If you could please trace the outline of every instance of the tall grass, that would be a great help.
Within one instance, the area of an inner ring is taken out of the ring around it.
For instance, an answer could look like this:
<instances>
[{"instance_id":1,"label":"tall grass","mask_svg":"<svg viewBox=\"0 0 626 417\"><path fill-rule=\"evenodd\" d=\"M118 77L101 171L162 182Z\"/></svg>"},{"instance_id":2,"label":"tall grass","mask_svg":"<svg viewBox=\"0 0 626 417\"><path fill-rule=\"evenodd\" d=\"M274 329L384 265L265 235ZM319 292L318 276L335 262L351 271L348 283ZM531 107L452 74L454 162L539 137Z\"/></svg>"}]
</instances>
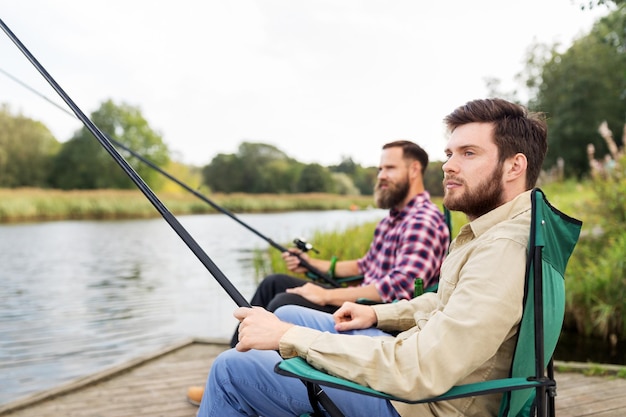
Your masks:
<instances>
[{"instance_id":1,"label":"tall grass","mask_svg":"<svg viewBox=\"0 0 626 417\"><path fill-rule=\"evenodd\" d=\"M308 240L319 253L309 252L307 255L321 259L329 259L333 256L337 256L339 260L346 260L357 259L363 256L369 248L377 222L368 222L363 224L351 227L341 232L315 232L312 238ZM279 251L270 248L266 250L256 250L254 256L254 261L257 280L271 273L286 273L294 275L286 269ZM294 245L286 242L285 247L291 247Z\"/></svg>"},{"instance_id":2,"label":"tall grass","mask_svg":"<svg viewBox=\"0 0 626 417\"><path fill-rule=\"evenodd\" d=\"M577 194L581 199L581 203L574 215L584 221L583 232L568 267L566 285L567 292L566 315L566 325L582 334L610 339L613 343L626 337L626 157L621 157L613 171L604 176L598 176L585 184L587 190Z\"/></svg>"},{"instance_id":3,"label":"tall grass","mask_svg":"<svg viewBox=\"0 0 626 417\"><path fill-rule=\"evenodd\" d=\"M158 217L159 213L139 190L111 190L67 191L24 188L22 189L0 189L0 222L13 222L70 219L102 219ZM205 196L218 205L232 212L271 212L307 210L358 209L366 208L372 204L372 196L343 196L326 194L266 195L234 194L215 194ZM209 204L188 193L167 192L157 196L173 214L196 214L217 212Z\"/></svg>"}]
</instances>

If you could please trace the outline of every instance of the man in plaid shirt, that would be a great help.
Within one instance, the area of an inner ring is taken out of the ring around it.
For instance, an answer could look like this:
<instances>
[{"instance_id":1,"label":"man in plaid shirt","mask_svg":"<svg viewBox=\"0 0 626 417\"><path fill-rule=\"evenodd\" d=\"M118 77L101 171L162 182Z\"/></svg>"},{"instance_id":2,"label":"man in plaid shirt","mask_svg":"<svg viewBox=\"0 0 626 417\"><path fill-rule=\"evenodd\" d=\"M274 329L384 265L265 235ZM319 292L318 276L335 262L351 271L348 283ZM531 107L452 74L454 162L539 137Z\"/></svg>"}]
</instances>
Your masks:
<instances>
[{"instance_id":1,"label":"man in plaid shirt","mask_svg":"<svg viewBox=\"0 0 626 417\"><path fill-rule=\"evenodd\" d=\"M428 155L422 148L410 141L398 140L383 146L375 192L375 200L378 207L390 209L389 214L378 224L368 252L361 259L340 261L312 259L296 250L282 254L288 269L293 272L303 273L307 270L300 265L300 259L292 253L297 253L311 265L335 278L364 275L360 285L337 288L331 288L299 278L283 274L270 275L261 282L251 301L251 305L263 307L272 312L281 306L295 304L331 313L338 309L344 302L365 299L380 303L413 298L415 279L420 278L426 288L437 283L441 264L447 252L450 239L450 234L443 215L424 188L423 178L428 162ZM205 387L195 386L189 388L187 397L191 403L199 405ZM237 344L238 335L236 331L231 341L231 348Z\"/></svg>"}]
</instances>

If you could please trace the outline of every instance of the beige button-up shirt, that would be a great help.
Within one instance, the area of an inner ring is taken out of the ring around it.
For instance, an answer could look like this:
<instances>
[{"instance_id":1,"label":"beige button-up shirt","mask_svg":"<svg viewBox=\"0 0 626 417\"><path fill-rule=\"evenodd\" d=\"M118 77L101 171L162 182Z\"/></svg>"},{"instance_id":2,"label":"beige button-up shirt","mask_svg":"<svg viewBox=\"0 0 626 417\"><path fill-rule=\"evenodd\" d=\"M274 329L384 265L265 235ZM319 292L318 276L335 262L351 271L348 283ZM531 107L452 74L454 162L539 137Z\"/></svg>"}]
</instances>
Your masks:
<instances>
[{"instance_id":1,"label":"beige button-up shirt","mask_svg":"<svg viewBox=\"0 0 626 417\"><path fill-rule=\"evenodd\" d=\"M285 357L301 356L316 368L401 398L420 399L442 394L455 385L506 377L510 368L518 325L522 315L525 269L531 210L530 191L463 226L442 266L438 292L425 294L412 300L374 306L378 319L378 328L387 331L402 331L397 337L375 337L333 334L297 326L290 329L280 341L280 354ZM497 394L433 403L413 405L394 401L394 406L401 416L497 416L501 395Z\"/></svg>"}]
</instances>

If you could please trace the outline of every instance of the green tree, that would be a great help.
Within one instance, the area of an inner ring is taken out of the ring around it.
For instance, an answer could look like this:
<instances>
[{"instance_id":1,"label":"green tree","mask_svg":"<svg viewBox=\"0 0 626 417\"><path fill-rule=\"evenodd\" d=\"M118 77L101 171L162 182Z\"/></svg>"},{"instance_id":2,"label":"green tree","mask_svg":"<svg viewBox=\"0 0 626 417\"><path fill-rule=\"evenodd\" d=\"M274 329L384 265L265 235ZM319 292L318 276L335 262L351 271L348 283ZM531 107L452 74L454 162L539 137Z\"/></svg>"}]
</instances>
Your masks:
<instances>
[{"instance_id":1,"label":"green tree","mask_svg":"<svg viewBox=\"0 0 626 417\"><path fill-rule=\"evenodd\" d=\"M354 184L362 195L373 195L374 187L376 183L378 172L378 167L362 167L359 165L354 174L353 179Z\"/></svg>"},{"instance_id":2,"label":"green tree","mask_svg":"<svg viewBox=\"0 0 626 417\"><path fill-rule=\"evenodd\" d=\"M40 122L25 117L21 115L13 115L8 105L4 104L0 108L0 187L46 187L51 159L60 147L60 143L56 140L50 131Z\"/></svg>"},{"instance_id":3,"label":"green tree","mask_svg":"<svg viewBox=\"0 0 626 417\"><path fill-rule=\"evenodd\" d=\"M343 172L331 172L334 184L333 188L337 194L344 195L359 195L361 194L354 184L352 178Z\"/></svg>"},{"instance_id":4,"label":"green tree","mask_svg":"<svg viewBox=\"0 0 626 417\"><path fill-rule=\"evenodd\" d=\"M529 65L541 64L541 71L534 71L538 76L528 78L528 85L535 94L528 105L533 109L548 113L548 138L550 150L546 159L546 168L553 167L560 156L565 162L565 175L581 177L589 171L586 153L586 147L589 142L594 144L600 155L608 151L597 129L605 119L612 130L620 130L624 123L626 112L626 6L621 6L596 23L589 34L579 39L564 53L558 53L554 47L546 54L546 49L541 49L540 53L546 55L546 59L537 59L537 53L529 61Z\"/></svg>"},{"instance_id":5,"label":"green tree","mask_svg":"<svg viewBox=\"0 0 626 417\"><path fill-rule=\"evenodd\" d=\"M342 173L347 175L352 181L353 185L358 191L359 194L365 195L369 195L373 194L373 189L376 181L377 173L377 167L368 167L366 168L354 162L351 157L343 156L341 162L337 165L328 167L334 173ZM346 183L338 184L341 190L345 190ZM341 179L340 181L345 181L345 179Z\"/></svg>"},{"instance_id":6,"label":"green tree","mask_svg":"<svg viewBox=\"0 0 626 417\"><path fill-rule=\"evenodd\" d=\"M305 166L302 170L299 178L297 182L297 188L299 192L307 193L314 192L321 192L330 193L334 192L334 181L331 173L329 169L316 163L312 163Z\"/></svg>"},{"instance_id":7,"label":"green tree","mask_svg":"<svg viewBox=\"0 0 626 417\"><path fill-rule=\"evenodd\" d=\"M237 154L219 154L212 159L210 163L203 168L203 182L215 192L280 193L295 192L294 185L300 169L299 163L291 158L274 146L268 144L244 142L239 146Z\"/></svg>"},{"instance_id":8,"label":"green tree","mask_svg":"<svg viewBox=\"0 0 626 417\"><path fill-rule=\"evenodd\" d=\"M233 154L217 154L211 161L211 162L202 169L202 175L203 183L209 187L214 192L230 193L239 191L243 191L245 186L244 181L244 174L240 158Z\"/></svg>"},{"instance_id":9,"label":"green tree","mask_svg":"<svg viewBox=\"0 0 626 417\"><path fill-rule=\"evenodd\" d=\"M359 168L360 166L351 159L353 158L346 156L342 156L342 160L339 165L329 167L333 172L344 173L350 176L354 176Z\"/></svg>"},{"instance_id":10,"label":"green tree","mask_svg":"<svg viewBox=\"0 0 626 417\"><path fill-rule=\"evenodd\" d=\"M58 188L69 189L133 188L134 184L92 134L84 127L75 133L71 139L64 144L54 160L51 175L51 183ZM141 113L140 109L126 104L117 105L109 100L102 103L99 109L91 114L91 119L102 132L159 166L166 166L169 162L169 152L160 135L151 128ZM157 191L164 183L165 179L156 171L144 164L124 150L119 149L120 152L149 186Z\"/></svg>"},{"instance_id":11,"label":"green tree","mask_svg":"<svg viewBox=\"0 0 626 417\"><path fill-rule=\"evenodd\" d=\"M444 193L442 181L443 181L443 172L442 168L443 162L439 161L430 161L427 167L426 171L424 175L424 184L425 188L432 196L436 196L441 197Z\"/></svg>"}]
</instances>

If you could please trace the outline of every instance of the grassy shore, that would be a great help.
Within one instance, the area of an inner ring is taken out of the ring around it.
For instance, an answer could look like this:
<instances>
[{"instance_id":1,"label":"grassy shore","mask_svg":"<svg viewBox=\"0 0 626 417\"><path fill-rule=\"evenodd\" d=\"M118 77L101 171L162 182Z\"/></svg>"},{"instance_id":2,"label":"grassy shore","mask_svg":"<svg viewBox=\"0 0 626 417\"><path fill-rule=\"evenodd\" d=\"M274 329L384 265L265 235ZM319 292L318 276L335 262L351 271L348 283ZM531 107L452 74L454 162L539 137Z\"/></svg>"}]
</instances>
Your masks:
<instances>
[{"instance_id":1,"label":"grassy shore","mask_svg":"<svg viewBox=\"0 0 626 417\"><path fill-rule=\"evenodd\" d=\"M159 213L139 190L79 190L69 191L23 188L19 189L0 189L0 223L75 219L118 219L158 217ZM373 205L373 196L343 196L328 194L286 194L282 195L222 194L205 194L205 197L217 205L233 213L270 212L305 210L362 209ZM189 193L182 191L178 193L158 193L159 200L175 215L213 213L218 212L206 202Z\"/></svg>"}]
</instances>

